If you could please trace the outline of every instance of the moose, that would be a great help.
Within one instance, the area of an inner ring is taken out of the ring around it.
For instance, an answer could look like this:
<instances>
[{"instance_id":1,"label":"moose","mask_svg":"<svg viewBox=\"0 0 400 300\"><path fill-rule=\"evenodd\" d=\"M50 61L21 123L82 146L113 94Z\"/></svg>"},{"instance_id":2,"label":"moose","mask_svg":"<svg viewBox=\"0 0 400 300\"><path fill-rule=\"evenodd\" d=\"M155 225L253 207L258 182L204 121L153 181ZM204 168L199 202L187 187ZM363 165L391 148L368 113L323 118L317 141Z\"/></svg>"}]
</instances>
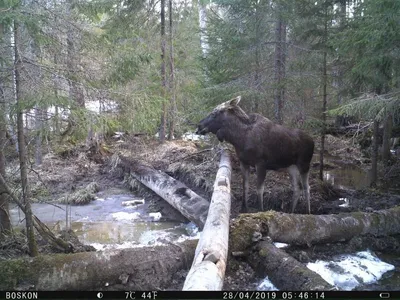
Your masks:
<instances>
[{"instance_id":1,"label":"moose","mask_svg":"<svg viewBox=\"0 0 400 300\"><path fill-rule=\"evenodd\" d=\"M310 215L310 196L309 177L310 163L313 156L314 148L314 142L312 138L304 132L298 129L290 129L275 123L263 116L257 113L247 114L238 106L242 96L238 96L217 106L209 115L199 122L196 132L198 134L204 135L210 132L216 135L220 142L226 141L234 146L237 155L239 159L243 180L243 208L246 213L248 209L249 177L251 166L255 167L257 178L257 197L259 202L260 210L263 211L263 204L264 182L267 170L277 170L286 169L289 173L292 181L293 189L293 194L291 212L294 212L300 195L299 182L301 182L307 204L307 210Z\"/></svg>"}]
</instances>

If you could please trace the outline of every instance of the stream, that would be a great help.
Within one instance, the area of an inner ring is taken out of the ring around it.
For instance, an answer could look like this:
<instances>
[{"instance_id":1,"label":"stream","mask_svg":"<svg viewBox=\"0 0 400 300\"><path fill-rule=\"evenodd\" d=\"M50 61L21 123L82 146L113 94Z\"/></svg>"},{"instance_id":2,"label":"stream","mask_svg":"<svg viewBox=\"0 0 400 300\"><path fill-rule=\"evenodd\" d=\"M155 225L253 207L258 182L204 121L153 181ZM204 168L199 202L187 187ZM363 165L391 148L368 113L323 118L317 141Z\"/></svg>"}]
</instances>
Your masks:
<instances>
[{"instance_id":1,"label":"stream","mask_svg":"<svg viewBox=\"0 0 400 300\"><path fill-rule=\"evenodd\" d=\"M94 246L97 250L101 250L113 248L124 248L160 244L170 242L177 242L185 239L192 238L189 234L193 234L189 227L184 224L176 222L167 222L159 220L160 214L148 214L148 204L145 200L143 204L132 206L125 206L122 202L136 200L142 200L131 194L128 190L118 189L107 190L109 191L98 192L95 200L86 205L80 206L68 206L69 215L68 219L71 224L72 229L82 243ZM32 209L34 214L54 231L59 231L65 229L66 221L66 205L60 204L54 205L42 203L32 203ZM22 215L16 206L10 210L11 219L14 226L24 226L21 222Z\"/></svg>"},{"instance_id":2,"label":"stream","mask_svg":"<svg viewBox=\"0 0 400 300\"><path fill-rule=\"evenodd\" d=\"M175 222L163 221L160 215L148 213L148 204L145 199L143 204L132 206L125 206L122 202L134 200L143 200L136 197L127 190L115 188L97 193L95 200L84 206L69 206L69 220L72 229L82 243L94 246L98 251L107 249L136 247L168 243L175 243L192 238L200 238L196 227L190 223L188 225ZM317 261L309 263L308 267L318 273L327 281L336 286L341 290L391 290L400 288L400 257L382 255L378 256L367 249L361 252L335 257L330 261ZM360 189L368 186L368 177L365 171L354 165L347 165L324 171L325 179L340 188ZM41 203L34 203L31 208L35 214L55 232L66 228L66 206ZM277 290L269 280L266 278L249 286L249 290ZM24 226L23 214L15 207L10 209L11 219L14 226Z\"/></svg>"},{"instance_id":3,"label":"stream","mask_svg":"<svg viewBox=\"0 0 400 300\"><path fill-rule=\"evenodd\" d=\"M317 273L325 280L329 283L339 288L339 290L349 291L354 290L376 290L395 291L400 289L400 258L395 256L387 255L380 255L379 257L374 253L367 249L367 250L350 254L334 256L331 261L325 261L319 260L306 264L309 269ZM255 283L256 290L264 290L269 291L278 290L267 277L259 282Z\"/></svg>"}]
</instances>

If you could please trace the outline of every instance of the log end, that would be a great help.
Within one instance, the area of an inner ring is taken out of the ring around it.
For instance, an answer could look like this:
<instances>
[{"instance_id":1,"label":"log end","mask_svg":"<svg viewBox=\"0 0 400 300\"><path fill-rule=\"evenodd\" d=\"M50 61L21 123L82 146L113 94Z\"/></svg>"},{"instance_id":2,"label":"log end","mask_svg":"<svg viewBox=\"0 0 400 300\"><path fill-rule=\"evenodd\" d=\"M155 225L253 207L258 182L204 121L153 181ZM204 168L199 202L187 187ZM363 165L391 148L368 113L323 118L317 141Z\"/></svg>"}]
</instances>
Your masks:
<instances>
[{"instance_id":1,"label":"log end","mask_svg":"<svg viewBox=\"0 0 400 300\"><path fill-rule=\"evenodd\" d=\"M230 233L229 246L230 252L242 252L249 248L253 243L254 236L258 235L261 231L260 223L255 216L257 214L241 214L238 218L234 219L230 227Z\"/></svg>"}]
</instances>

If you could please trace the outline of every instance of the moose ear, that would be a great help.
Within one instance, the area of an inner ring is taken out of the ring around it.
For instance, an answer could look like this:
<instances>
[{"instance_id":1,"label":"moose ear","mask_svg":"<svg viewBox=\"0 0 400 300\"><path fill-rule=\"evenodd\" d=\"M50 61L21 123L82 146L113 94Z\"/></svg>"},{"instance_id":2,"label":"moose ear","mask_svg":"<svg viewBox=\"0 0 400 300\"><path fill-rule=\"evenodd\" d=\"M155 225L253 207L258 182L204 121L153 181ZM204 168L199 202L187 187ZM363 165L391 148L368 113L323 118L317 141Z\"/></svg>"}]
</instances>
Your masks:
<instances>
[{"instance_id":1,"label":"moose ear","mask_svg":"<svg viewBox=\"0 0 400 300\"><path fill-rule=\"evenodd\" d=\"M241 96L237 96L237 97L229 101L229 104L232 106L237 106L239 103L241 99Z\"/></svg>"}]
</instances>

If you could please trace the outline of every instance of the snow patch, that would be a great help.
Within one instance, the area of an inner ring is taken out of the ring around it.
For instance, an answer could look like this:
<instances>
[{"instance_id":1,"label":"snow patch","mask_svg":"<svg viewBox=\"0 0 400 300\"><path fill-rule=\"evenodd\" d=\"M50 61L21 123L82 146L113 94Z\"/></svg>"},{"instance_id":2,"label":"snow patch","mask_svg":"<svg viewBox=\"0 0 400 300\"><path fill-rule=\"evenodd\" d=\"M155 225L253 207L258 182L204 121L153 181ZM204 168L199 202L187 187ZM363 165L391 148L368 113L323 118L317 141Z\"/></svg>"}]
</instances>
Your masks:
<instances>
[{"instance_id":1,"label":"snow patch","mask_svg":"<svg viewBox=\"0 0 400 300\"><path fill-rule=\"evenodd\" d=\"M187 132L182 135L182 140L187 141L194 141L205 140L209 140L209 137L204 135L199 135L192 132Z\"/></svg>"},{"instance_id":2,"label":"snow patch","mask_svg":"<svg viewBox=\"0 0 400 300\"><path fill-rule=\"evenodd\" d=\"M138 212L129 213L127 212L117 212L112 214L113 219L115 219L117 221L131 220L135 220L140 218L140 213Z\"/></svg>"},{"instance_id":3,"label":"snow patch","mask_svg":"<svg viewBox=\"0 0 400 300\"><path fill-rule=\"evenodd\" d=\"M277 242L275 242L273 243L275 247L280 248L284 248L289 246L289 244Z\"/></svg>"},{"instance_id":4,"label":"snow patch","mask_svg":"<svg viewBox=\"0 0 400 300\"><path fill-rule=\"evenodd\" d=\"M260 282L257 287L257 290L262 291L279 291L269 279L268 276Z\"/></svg>"},{"instance_id":5,"label":"snow patch","mask_svg":"<svg viewBox=\"0 0 400 300\"><path fill-rule=\"evenodd\" d=\"M159 221L161 219L162 215L160 212L155 212L157 213L149 213L149 217L153 218L154 221Z\"/></svg>"},{"instance_id":6,"label":"snow patch","mask_svg":"<svg viewBox=\"0 0 400 300\"><path fill-rule=\"evenodd\" d=\"M313 263L308 263L307 267L318 274L329 283L337 287L341 290L347 290L349 291L362 284L370 284L380 280L383 274L394 269L393 265L381 261L368 250L366 251L358 252L354 255L343 255L338 257L332 261L328 262L319 260Z\"/></svg>"},{"instance_id":7,"label":"snow patch","mask_svg":"<svg viewBox=\"0 0 400 300\"><path fill-rule=\"evenodd\" d=\"M349 207L349 199L347 198L339 198L339 201L343 201L344 203L339 205L339 207Z\"/></svg>"}]
</instances>

